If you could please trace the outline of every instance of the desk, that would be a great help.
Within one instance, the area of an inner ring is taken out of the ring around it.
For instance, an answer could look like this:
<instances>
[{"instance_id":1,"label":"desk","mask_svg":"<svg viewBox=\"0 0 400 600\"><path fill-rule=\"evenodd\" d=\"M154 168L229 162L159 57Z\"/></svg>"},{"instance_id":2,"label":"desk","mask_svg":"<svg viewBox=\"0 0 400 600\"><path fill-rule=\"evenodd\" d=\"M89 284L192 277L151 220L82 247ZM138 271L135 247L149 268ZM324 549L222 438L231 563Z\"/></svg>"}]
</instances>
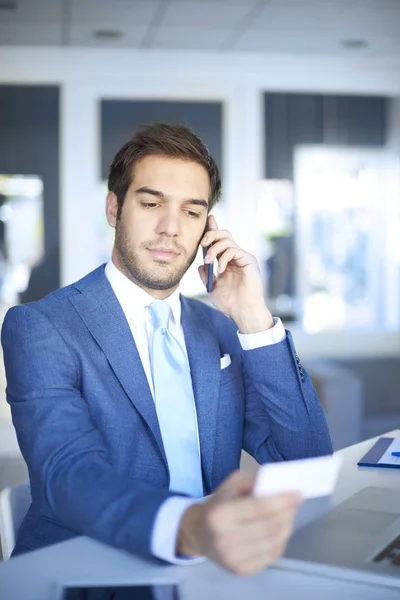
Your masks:
<instances>
[{"instance_id":1,"label":"desk","mask_svg":"<svg viewBox=\"0 0 400 600\"><path fill-rule=\"evenodd\" d=\"M305 574L280 568L279 564L252 577L241 578L228 573L210 562L184 567L156 565L84 537L81 537L17 557L0 565L0 600L52 600L55 584L65 582L103 583L116 584L174 582L180 583L182 600L242 600L248 598L252 600L300 600L304 599L345 600L399 600L399 590L331 579L309 574ZM400 484L400 472L388 469L357 468L357 462L371 446L373 439L339 451L344 460L344 464L332 503L337 504L364 487L372 485L398 488ZM400 435L400 431L394 431L385 435Z\"/></svg>"}]
</instances>

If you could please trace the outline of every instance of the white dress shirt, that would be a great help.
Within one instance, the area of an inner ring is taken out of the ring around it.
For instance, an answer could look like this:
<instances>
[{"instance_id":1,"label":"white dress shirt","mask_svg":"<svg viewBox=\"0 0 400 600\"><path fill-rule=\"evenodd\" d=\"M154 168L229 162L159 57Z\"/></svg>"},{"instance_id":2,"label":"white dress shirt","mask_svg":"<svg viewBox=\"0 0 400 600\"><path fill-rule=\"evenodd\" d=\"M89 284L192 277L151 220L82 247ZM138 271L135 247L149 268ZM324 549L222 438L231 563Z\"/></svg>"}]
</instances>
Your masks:
<instances>
[{"instance_id":1,"label":"white dress shirt","mask_svg":"<svg viewBox=\"0 0 400 600\"><path fill-rule=\"evenodd\" d=\"M137 347L151 392L154 399L154 389L151 372L150 359L150 352L154 330L150 312L147 308L155 299L144 290L135 284L122 274L110 259L105 268L105 273L126 317ZM179 558L176 554L176 541L182 516L188 507L199 500L179 496L175 496L164 501L157 514L152 534L151 544L152 554L161 559L177 564L193 563L195 559ZM280 342L287 336L280 319L274 319L275 323L274 327L266 331L253 334L238 334L239 340L244 351ZM183 330L181 323L181 306L179 288L166 299L170 306L172 314L169 325L170 332L180 343L187 354ZM198 435L198 447L200 453L199 439Z\"/></svg>"}]
</instances>

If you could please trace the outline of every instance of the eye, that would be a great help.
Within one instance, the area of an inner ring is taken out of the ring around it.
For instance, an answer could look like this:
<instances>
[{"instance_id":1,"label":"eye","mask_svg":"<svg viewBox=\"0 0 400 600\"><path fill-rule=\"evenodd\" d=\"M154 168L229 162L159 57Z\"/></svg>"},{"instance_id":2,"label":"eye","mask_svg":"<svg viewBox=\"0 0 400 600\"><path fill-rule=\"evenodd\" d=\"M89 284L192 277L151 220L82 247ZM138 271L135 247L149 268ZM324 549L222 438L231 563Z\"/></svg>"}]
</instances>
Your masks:
<instances>
[{"instance_id":1,"label":"eye","mask_svg":"<svg viewBox=\"0 0 400 600\"><path fill-rule=\"evenodd\" d=\"M158 204L154 202L153 202L141 202L141 205L145 208L150 208L148 209L155 208Z\"/></svg>"},{"instance_id":2,"label":"eye","mask_svg":"<svg viewBox=\"0 0 400 600\"><path fill-rule=\"evenodd\" d=\"M189 216L193 218L199 218L200 216L200 214L198 212L190 210L187 210L188 217Z\"/></svg>"}]
</instances>

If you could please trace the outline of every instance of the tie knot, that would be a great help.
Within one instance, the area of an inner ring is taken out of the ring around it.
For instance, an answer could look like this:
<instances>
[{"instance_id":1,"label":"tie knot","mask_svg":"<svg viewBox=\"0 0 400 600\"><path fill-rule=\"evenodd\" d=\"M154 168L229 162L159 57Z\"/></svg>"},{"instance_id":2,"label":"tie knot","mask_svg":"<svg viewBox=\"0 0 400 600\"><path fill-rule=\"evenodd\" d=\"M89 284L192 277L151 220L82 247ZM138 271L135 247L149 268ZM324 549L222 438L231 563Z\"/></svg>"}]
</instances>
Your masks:
<instances>
[{"instance_id":1,"label":"tie knot","mask_svg":"<svg viewBox=\"0 0 400 600\"><path fill-rule=\"evenodd\" d=\"M148 305L152 316L155 329L167 329L169 321L171 311L170 306L167 301L157 301Z\"/></svg>"}]
</instances>

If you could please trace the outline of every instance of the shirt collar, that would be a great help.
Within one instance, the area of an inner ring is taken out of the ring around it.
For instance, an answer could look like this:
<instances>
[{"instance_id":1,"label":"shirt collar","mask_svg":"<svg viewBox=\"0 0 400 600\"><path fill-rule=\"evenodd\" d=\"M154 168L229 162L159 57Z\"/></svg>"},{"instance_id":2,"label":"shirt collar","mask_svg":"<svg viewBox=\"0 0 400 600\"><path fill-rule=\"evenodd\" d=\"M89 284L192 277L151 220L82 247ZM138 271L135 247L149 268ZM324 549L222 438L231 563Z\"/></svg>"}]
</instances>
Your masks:
<instances>
[{"instance_id":1,"label":"shirt collar","mask_svg":"<svg viewBox=\"0 0 400 600\"><path fill-rule=\"evenodd\" d=\"M107 278L127 318L134 318L138 315L138 311L144 312L146 307L151 303L157 301L150 294L126 277L114 264L111 259L106 263L105 272ZM181 305L179 287L165 300L169 304L172 312L172 317L176 325L180 327L181 317Z\"/></svg>"}]
</instances>

